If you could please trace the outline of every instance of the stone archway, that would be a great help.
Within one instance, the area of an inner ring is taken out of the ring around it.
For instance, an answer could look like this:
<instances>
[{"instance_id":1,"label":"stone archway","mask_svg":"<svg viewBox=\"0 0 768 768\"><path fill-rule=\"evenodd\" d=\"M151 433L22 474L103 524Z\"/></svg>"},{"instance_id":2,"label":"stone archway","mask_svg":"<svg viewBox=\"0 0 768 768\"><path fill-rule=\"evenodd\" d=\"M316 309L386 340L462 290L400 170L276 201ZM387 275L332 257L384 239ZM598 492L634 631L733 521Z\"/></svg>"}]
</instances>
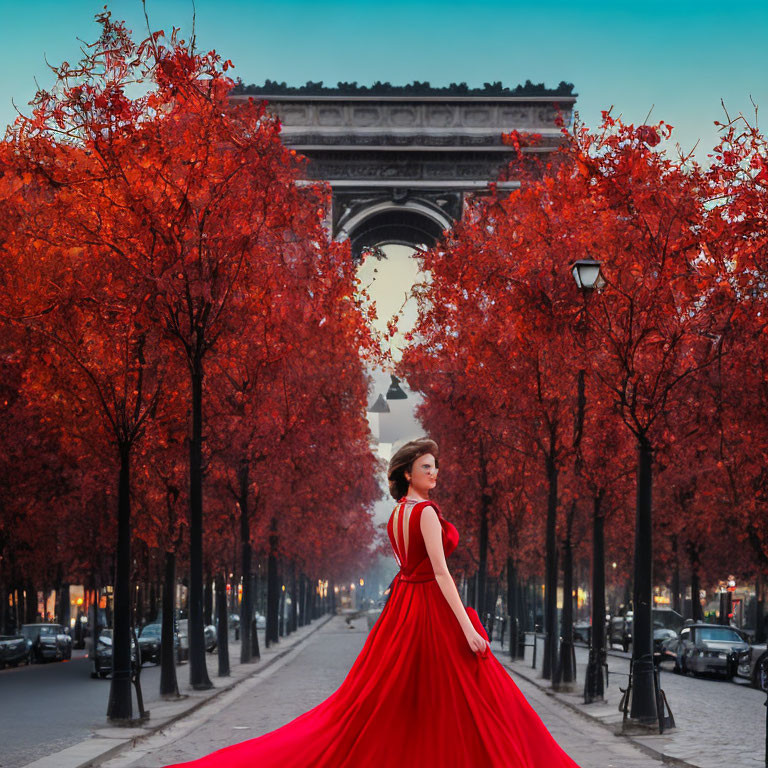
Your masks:
<instances>
[{"instance_id":1,"label":"stone archway","mask_svg":"<svg viewBox=\"0 0 768 768\"><path fill-rule=\"evenodd\" d=\"M554 152L562 140L560 121L569 126L576 99L572 85L563 82L553 90L527 83L512 89L493 83L481 89L470 89L464 84L434 89L424 82L400 87L381 82L369 88L341 82L337 88L326 88L319 82L296 88L269 81L263 86L238 85L229 97L235 102L253 97L267 100L269 110L280 118L284 143L309 159L306 168L309 179L326 181L332 189L332 209L328 226L334 238L350 240L354 259L358 260L364 248L383 245L398 253L384 256L391 261L386 277L411 278L414 258L408 263L403 246L414 248L436 244L444 231L461 219L466 194L483 192L513 156L501 135L514 131L540 134L542 142L523 151L543 155ZM358 267L371 279L381 279L386 268L371 258ZM409 393L408 399L389 402L391 420L407 403L411 409L417 398ZM376 381L377 391L387 391L389 376ZM519 186L513 178L497 183L499 189ZM398 304L403 285L390 289Z\"/></svg>"},{"instance_id":2,"label":"stone archway","mask_svg":"<svg viewBox=\"0 0 768 768\"><path fill-rule=\"evenodd\" d=\"M340 223L336 235L337 239L350 241L353 254L356 258L364 249L389 244L395 244L415 247L424 246L430 247L436 244L444 231L452 226L454 220L438 207L422 199L415 198L398 202L391 200L362 201L356 204L352 201Z\"/></svg>"},{"instance_id":3,"label":"stone archway","mask_svg":"<svg viewBox=\"0 0 768 768\"><path fill-rule=\"evenodd\" d=\"M269 109L281 119L283 141L309 159L307 170L310 179L325 180L334 190L330 225L334 238L351 239L353 254L357 257L362 249L386 242L413 245L434 245L443 231L462 216L464 194L484 191L510 159L512 150L502 141L502 134L514 130L541 135L541 143L524 151L539 154L551 154L562 141L559 119L569 125L576 99L572 85L562 82L555 90L527 83L512 89L493 83L481 89L471 89L463 84L434 89L424 82L398 87L383 82L369 88L341 82L337 88L325 88L318 82L295 88L268 81L264 86L237 86L230 97L234 101L253 97L266 99ZM518 186L514 179L498 183L499 188Z\"/></svg>"}]
</instances>

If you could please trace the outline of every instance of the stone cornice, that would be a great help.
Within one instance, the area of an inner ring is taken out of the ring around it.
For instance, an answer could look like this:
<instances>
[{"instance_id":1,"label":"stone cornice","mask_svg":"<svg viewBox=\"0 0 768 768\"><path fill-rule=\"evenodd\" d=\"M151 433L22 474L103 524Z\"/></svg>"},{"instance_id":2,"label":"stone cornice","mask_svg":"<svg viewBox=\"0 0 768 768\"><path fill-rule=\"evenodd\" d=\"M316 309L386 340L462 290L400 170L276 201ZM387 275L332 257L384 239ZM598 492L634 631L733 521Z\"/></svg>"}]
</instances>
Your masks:
<instances>
[{"instance_id":1,"label":"stone cornice","mask_svg":"<svg viewBox=\"0 0 768 768\"><path fill-rule=\"evenodd\" d=\"M569 104L576 103L577 95L547 96L422 96L417 95L405 96L374 96L340 95L325 95L251 94L237 93L233 91L230 96L230 101L245 101L249 98L256 98L260 101L277 102L283 101L290 102L330 102L345 103L349 102L366 103L394 102L417 103L428 102L437 103L544 103L548 104L557 103Z\"/></svg>"},{"instance_id":2,"label":"stone cornice","mask_svg":"<svg viewBox=\"0 0 768 768\"><path fill-rule=\"evenodd\" d=\"M515 98L529 99L534 98L550 99L554 97L575 101L577 94L573 93L574 84L561 81L556 88L547 88L543 83L535 84L528 79L524 85L518 85L513 88L505 86L500 82L487 83L481 88L471 88L465 83L452 83L446 87L431 86L429 82L419 82L403 85L396 85L379 81L370 86L360 86L355 82L340 82L334 87L325 86L322 82L309 82L301 86L289 86L284 82L266 80L264 85L247 85L238 78L232 95L261 96L271 100L281 98L311 98L394 99L413 99L478 98L482 99Z\"/></svg>"}]
</instances>

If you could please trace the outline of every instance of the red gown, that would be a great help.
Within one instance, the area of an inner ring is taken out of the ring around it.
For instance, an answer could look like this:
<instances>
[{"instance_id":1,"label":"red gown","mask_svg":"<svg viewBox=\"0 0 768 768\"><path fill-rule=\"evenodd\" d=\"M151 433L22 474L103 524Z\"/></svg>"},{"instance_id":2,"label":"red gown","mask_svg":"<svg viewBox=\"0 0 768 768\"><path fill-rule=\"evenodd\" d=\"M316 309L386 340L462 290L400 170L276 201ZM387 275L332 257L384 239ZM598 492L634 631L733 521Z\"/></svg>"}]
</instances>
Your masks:
<instances>
[{"instance_id":1,"label":"red gown","mask_svg":"<svg viewBox=\"0 0 768 768\"><path fill-rule=\"evenodd\" d=\"M327 699L278 729L180 765L195 768L576 768L577 764L562 750L488 646L483 654L474 653L435 579L420 529L420 514L428 503L436 509L443 529L443 542L446 558L456 548L459 538L457 528L443 518L435 502L417 502L408 519L409 537L406 551L403 528L403 497L388 521L388 533L400 570L392 583L389 599L342 684ZM466 608L475 628L488 638L473 608ZM396 516L398 531L392 528Z\"/></svg>"}]
</instances>

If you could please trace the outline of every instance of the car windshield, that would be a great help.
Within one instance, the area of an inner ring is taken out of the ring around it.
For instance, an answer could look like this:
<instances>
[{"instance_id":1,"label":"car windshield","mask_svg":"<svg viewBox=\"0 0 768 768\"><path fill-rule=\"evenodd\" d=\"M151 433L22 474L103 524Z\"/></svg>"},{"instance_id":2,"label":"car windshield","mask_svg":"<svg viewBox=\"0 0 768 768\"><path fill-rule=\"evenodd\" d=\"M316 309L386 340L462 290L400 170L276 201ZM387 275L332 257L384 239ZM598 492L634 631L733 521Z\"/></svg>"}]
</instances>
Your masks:
<instances>
[{"instance_id":1,"label":"car windshield","mask_svg":"<svg viewBox=\"0 0 768 768\"><path fill-rule=\"evenodd\" d=\"M155 624L151 624L145 626L141 631L140 637L160 637L160 625Z\"/></svg>"},{"instance_id":2,"label":"car windshield","mask_svg":"<svg viewBox=\"0 0 768 768\"><path fill-rule=\"evenodd\" d=\"M40 626L40 636L54 636L59 633L58 627L54 626Z\"/></svg>"},{"instance_id":3,"label":"car windshield","mask_svg":"<svg viewBox=\"0 0 768 768\"><path fill-rule=\"evenodd\" d=\"M671 610L657 610L653 610L653 621L654 627L672 629L676 631L683 625L683 617L675 611Z\"/></svg>"},{"instance_id":4,"label":"car windshield","mask_svg":"<svg viewBox=\"0 0 768 768\"><path fill-rule=\"evenodd\" d=\"M743 642L739 634L732 629L725 627L701 627L696 630L697 639L701 641L734 642Z\"/></svg>"}]
</instances>

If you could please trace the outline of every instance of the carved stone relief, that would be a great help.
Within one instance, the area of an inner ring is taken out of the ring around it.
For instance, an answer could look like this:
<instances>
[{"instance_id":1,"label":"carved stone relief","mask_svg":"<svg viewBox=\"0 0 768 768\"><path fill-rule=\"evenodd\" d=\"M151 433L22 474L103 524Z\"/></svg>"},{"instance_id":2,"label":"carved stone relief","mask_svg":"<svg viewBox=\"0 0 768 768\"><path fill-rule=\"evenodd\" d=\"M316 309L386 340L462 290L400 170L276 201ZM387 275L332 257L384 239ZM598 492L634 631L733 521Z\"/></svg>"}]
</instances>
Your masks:
<instances>
[{"instance_id":1,"label":"carved stone relief","mask_svg":"<svg viewBox=\"0 0 768 768\"><path fill-rule=\"evenodd\" d=\"M331 101L297 103L273 102L269 109L279 115L285 127L294 129L319 127L347 129L346 133L354 133L356 128L381 128L384 132L388 129L421 128L427 134L430 130L451 128L460 135L465 128L483 128L500 132L520 128L543 127L552 126L557 113L554 104L557 103L565 119L569 119L572 109L571 102L534 103L482 102L465 103L415 102L347 102L340 99Z\"/></svg>"},{"instance_id":2,"label":"carved stone relief","mask_svg":"<svg viewBox=\"0 0 768 768\"><path fill-rule=\"evenodd\" d=\"M463 209L463 191L494 180L511 157L511 150L502 143L502 133L514 130L544 132L549 138L533 151L549 152L562 140L555 122L558 103L567 124L573 109L574 98L545 100L496 98L468 99L455 98L361 99L339 97L316 99L299 97L274 101L269 106L283 122L283 140L290 146L299 148L310 159L306 169L310 178L342 182L334 187L331 221L334 236L346 231L345 224L366 221L366 210L383 211L367 236L378 231L401 232L404 240L418 230L440 229L446 220L459 220ZM424 216L424 228L413 219Z\"/></svg>"}]
</instances>

